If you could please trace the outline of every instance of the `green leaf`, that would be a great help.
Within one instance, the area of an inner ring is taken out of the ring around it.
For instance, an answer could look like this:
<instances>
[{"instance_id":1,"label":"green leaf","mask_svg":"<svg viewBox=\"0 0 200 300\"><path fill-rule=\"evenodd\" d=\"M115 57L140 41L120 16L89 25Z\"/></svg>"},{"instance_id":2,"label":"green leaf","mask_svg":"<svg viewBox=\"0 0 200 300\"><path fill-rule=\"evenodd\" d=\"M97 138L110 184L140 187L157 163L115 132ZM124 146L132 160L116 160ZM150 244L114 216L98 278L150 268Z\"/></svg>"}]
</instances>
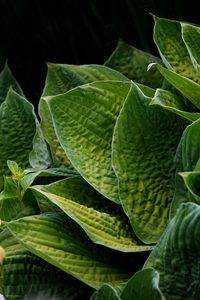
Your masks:
<instances>
[{"instance_id":1,"label":"green leaf","mask_svg":"<svg viewBox=\"0 0 200 300\"><path fill-rule=\"evenodd\" d=\"M23 96L25 96L24 95L18 83L12 74L9 68L7 63L6 63L3 70L1 71L0 76L0 104L5 100L8 92L11 86L13 90L14 90L19 94Z\"/></svg>"},{"instance_id":2,"label":"green leaf","mask_svg":"<svg viewBox=\"0 0 200 300\"><path fill-rule=\"evenodd\" d=\"M71 164L60 144L57 138L53 124L51 113L45 98L41 98L39 104L39 114L41 119L41 123L40 126L45 139L49 146L54 167L63 167L72 168Z\"/></svg>"},{"instance_id":3,"label":"green leaf","mask_svg":"<svg viewBox=\"0 0 200 300\"><path fill-rule=\"evenodd\" d=\"M99 290L94 293L90 299L91 300L121 300L121 299L117 293L117 292L112 286L108 285L104 284L106 285L102 285L102 286Z\"/></svg>"},{"instance_id":4,"label":"green leaf","mask_svg":"<svg viewBox=\"0 0 200 300\"><path fill-rule=\"evenodd\" d=\"M200 279L199 269L200 259L199 241L200 231L200 206L192 203L185 204L183 203L172 220L156 246L150 255L144 267L153 267L160 273L160 287L166 299L174 300L191 299L189 300L198 299L199 295L200 287L199 283Z\"/></svg>"},{"instance_id":5,"label":"green leaf","mask_svg":"<svg viewBox=\"0 0 200 300\"><path fill-rule=\"evenodd\" d=\"M37 203L34 199L32 195L29 193L25 193L25 189L23 190L19 189L19 185L17 181L10 177L5 176L7 177L4 177L4 188L0 194L0 219L6 221L17 219L24 216L36 214L38 212L38 208Z\"/></svg>"},{"instance_id":6,"label":"green leaf","mask_svg":"<svg viewBox=\"0 0 200 300\"><path fill-rule=\"evenodd\" d=\"M127 81L128 79L124 76L118 72L107 67L98 65L79 65L81 66L62 64L48 64L48 72L45 87L43 93L43 97L64 93L75 87L88 83L95 81L112 80ZM48 105L44 98L40 98L39 112L41 119L41 128L43 132L44 136L50 147L53 160L55 166L57 167L62 166L71 167L70 161L68 159L58 141L55 133L51 115Z\"/></svg>"},{"instance_id":7,"label":"green leaf","mask_svg":"<svg viewBox=\"0 0 200 300\"><path fill-rule=\"evenodd\" d=\"M200 143L199 139L200 127L200 119L196 121L195 121L184 130L180 144L181 150L181 154L182 164L183 168L182 171L200 171Z\"/></svg>"},{"instance_id":8,"label":"green leaf","mask_svg":"<svg viewBox=\"0 0 200 300\"><path fill-rule=\"evenodd\" d=\"M199 119L200 117L200 113L187 111L191 109L191 107L183 99L168 91L167 90L157 89L155 95L150 104L151 105L158 105L182 117L191 122L193 122Z\"/></svg>"},{"instance_id":9,"label":"green leaf","mask_svg":"<svg viewBox=\"0 0 200 300\"><path fill-rule=\"evenodd\" d=\"M192 171L194 172L187 172L179 173L179 175L181 175L188 190L188 195L190 198L190 202L193 202L200 205L200 192L199 188L200 180L200 172Z\"/></svg>"},{"instance_id":10,"label":"green leaf","mask_svg":"<svg viewBox=\"0 0 200 300\"><path fill-rule=\"evenodd\" d=\"M5 230L0 233L0 243L6 252L6 256L0 276L0 289L6 299L19 300L41 299L74 300L87 299L91 293L91 289L58 269L47 263L45 261L29 252L12 236L8 230Z\"/></svg>"},{"instance_id":11,"label":"green leaf","mask_svg":"<svg viewBox=\"0 0 200 300\"><path fill-rule=\"evenodd\" d=\"M8 160L7 163L8 167L10 170L13 176L13 178L16 178L14 179L19 180L25 175L23 171L18 165L15 161Z\"/></svg>"},{"instance_id":12,"label":"green leaf","mask_svg":"<svg viewBox=\"0 0 200 300\"><path fill-rule=\"evenodd\" d=\"M36 133L33 139L33 148L29 155L29 161L30 165L34 168L41 169L45 169L50 167L51 165L52 167L52 161L51 156L49 151L48 146L44 138L43 133L39 125L36 132Z\"/></svg>"},{"instance_id":13,"label":"green leaf","mask_svg":"<svg viewBox=\"0 0 200 300\"><path fill-rule=\"evenodd\" d=\"M151 98L146 97L136 85L132 84L132 86L117 120L113 137L113 166L119 181L120 199L124 209L129 218L134 231L139 238L146 243L153 243L157 241L168 223L170 205L172 200L174 189L174 183L175 165L173 160L178 143L185 125L181 119L159 107L150 105Z\"/></svg>"},{"instance_id":14,"label":"green leaf","mask_svg":"<svg viewBox=\"0 0 200 300\"><path fill-rule=\"evenodd\" d=\"M108 285L104 285L97 291L93 294L90 300L145 300L163 300L165 299L159 287L159 273L152 268L149 268L139 271L132 276L124 286L121 293L118 294L117 291Z\"/></svg>"},{"instance_id":15,"label":"green leaf","mask_svg":"<svg viewBox=\"0 0 200 300\"><path fill-rule=\"evenodd\" d=\"M198 108L200 109L200 85L197 83L191 80L172 71L162 67L161 65L157 65L156 63L156 66L160 72L169 83L170 83L186 97Z\"/></svg>"},{"instance_id":16,"label":"green leaf","mask_svg":"<svg viewBox=\"0 0 200 300\"><path fill-rule=\"evenodd\" d=\"M60 143L73 165L85 180L89 182L92 186L109 199L119 203L118 194L118 187L117 179L111 165L111 147L113 131L116 120L121 108L130 88L130 83L124 82L106 81L108 82L98 82L85 85L76 88L64 94L46 98L51 111L56 133Z\"/></svg>"},{"instance_id":17,"label":"green leaf","mask_svg":"<svg viewBox=\"0 0 200 300\"><path fill-rule=\"evenodd\" d=\"M37 199L38 192L40 197L42 195L58 207L81 226L93 242L118 250L126 252L132 252L150 250L151 246L141 245L133 233L129 223L120 206L113 203L104 198L98 193L80 177L73 177L56 182L47 186L37 186L31 187ZM39 198L39 202L41 202L41 198Z\"/></svg>"},{"instance_id":18,"label":"green leaf","mask_svg":"<svg viewBox=\"0 0 200 300\"><path fill-rule=\"evenodd\" d=\"M200 119L199 119L187 127L183 133L182 137L176 152L175 160L177 168L175 191L172 204L171 211L171 215L173 216L179 206L182 202L194 201L194 198L191 198L191 193L189 193L184 181L184 176L180 176L179 173L183 174L186 172L200 171L200 143L199 139L200 129Z\"/></svg>"},{"instance_id":19,"label":"green leaf","mask_svg":"<svg viewBox=\"0 0 200 300\"><path fill-rule=\"evenodd\" d=\"M32 140L35 133L36 127L36 118L34 114L33 107L26 99L18 94L12 90L9 90L6 99L2 104L0 108L0 154L1 152L0 161L0 179L1 183L0 185L2 188L2 182L3 174L8 174L7 160L11 160L16 162L23 169L29 165L29 159L28 161L29 154L32 148Z\"/></svg>"},{"instance_id":20,"label":"green leaf","mask_svg":"<svg viewBox=\"0 0 200 300\"><path fill-rule=\"evenodd\" d=\"M120 40L115 50L114 51L105 63L105 65L114 69L120 72L132 80L146 85L150 87L155 88L161 86L163 82L163 78L162 78L157 70L151 70L147 73L147 68L150 63L154 62L161 63L160 59L150 54L140 50Z\"/></svg>"},{"instance_id":21,"label":"green leaf","mask_svg":"<svg viewBox=\"0 0 200 300\"><path fill-rule=\"evenodd\" d=\"M132 277L126 284L120 296L122 300L153 300L164 300L164 297L161 292L159 286L159 273L153 269L152 268L148 268L137 272Z\"/></svg>"},{"instance_id":22,"label":"green leaf","mask_svg":"<svg viewBox=\"0 0 200 300\"><path fill-rule=\"evenodd\" d=\"M92 64L88 65L80 65L58 64L54 64L50 63L52 64L48 64L48 71L45 86L42 97L55 95L64 93L75 87L88 83L96 81L114 80L125 81L129 79L120 73L105 66Z\"/></svg>"},{"instance_id":23,"label":"green leaf","mask_svg":"<svg viewBox=\"0 0 200 300\"><path fill-rule=\"evenodd\" d=\"M80 228L70 219L65 218L63 214L53 213L27 217L5 224L13 235L21 243L31 252L76 278L94 288L99 288L103 283L107 283L113 286L118 286L129 278L129 275L123 270L112 265L106 252L96 246L85 236Z\"/></svg>"},{"instance_id":24,"label":"green leaf","mask_svg":"<svg viewBox=\"0 0 200 300\"><path fill-rule=\"evenodd\" d=\"M23 209L21 201L18 198L17 184L16 183L11 177L4 177L4 188L0 194L0 216L1 220L8 221L12 220L19 217Z\"/></svg>"},{"instance_id":25,"label":"green leaf","mask_svg":"<svg viewBox=\"0 0 200 300\"><path fill-rule=\"evenodd\" d=\"M192 62L194 66L199 73L200 70L200 53L199 49L200 39L200 28L196 26L189 24L185 23L181 23L182 32L182 36L186 46Z\"/></svg>"},{"instance_id":26,"label":"green leaf","mask_svg":"<svg viewBox=\"0 0 200 300\"><path fill-rule=\"evenodd\" d=\"M154 40L157 46L162 59L165 64L168 68L173 70L179 74L185 77L189 78L198 83L200 83L200 75L193 66L189 55L186 47L182 38L181 30L181 26L180 22L154 17L155 22L154 33Z\"/></svg>"}]
</instances>

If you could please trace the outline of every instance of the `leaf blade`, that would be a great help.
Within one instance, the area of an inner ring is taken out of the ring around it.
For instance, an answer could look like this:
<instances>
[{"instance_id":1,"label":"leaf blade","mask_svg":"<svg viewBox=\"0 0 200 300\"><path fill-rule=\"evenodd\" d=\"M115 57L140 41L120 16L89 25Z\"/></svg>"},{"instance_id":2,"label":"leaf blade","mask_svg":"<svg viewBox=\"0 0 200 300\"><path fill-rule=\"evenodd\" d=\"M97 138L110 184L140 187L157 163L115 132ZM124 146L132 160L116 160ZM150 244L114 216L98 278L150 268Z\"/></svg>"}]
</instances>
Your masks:
<instances>
[{"instance_id":1,"label":"leaf blade","mask_svg":"<svg viewBox=\"0 0 200 300\"><path fill-rule=\"evenodd\" d=\"M200 113L196 112L190 112L191 107L190 107L181 99L174 94L166 90L158 89L157 88L155 95L152 100L150 104L151 105L158 105L182 117L191 122L193 122L199 119L200 117Z\"/></svg>"},{"instance_id":2,"label":"leaf blade","mask_svg":"<svg viewBox=\"0 0 200 300\"><path fill-rule=\"evenodd\" d=\"M127 273L107 263L107 258L91 244L86 237L82 235L82 231L69 220L65 218L60 214L54 213L40 215L27 217L6 224L7 227L16 238L31 252L76 278L92 287L97 288L106 282L114 286L118 285L127 279L128 275ZM85 272L86 268L90 271L87 273Z\"/></svg>"},{"instance_id":3,"label":"leaf blade","mask_svg":"<svg viewBox=\"0 0 200 300\"><path fill-rule=\"evenodd\" d=\"M38 298L43 299L50 299L55 298L59 300L64 299L77 300L81 297L89 297L91 292L90 289L63 272L50 265L43 260L29 252L21 245L16 240L9 232L8 230L3 230L5 231L0 233L0 245L4 248L6 255L3 266L3 269L1 273L1 288L6 299L21 299L25 300Z\"/></svg>"},{"instance_id":4,"label":"leaf blade","mask_svg":"<svg viewBox=\"0 0 200 300\"><path fill-rule=\"evenodd\" d=\"M199 50L200 34L200 28L196 26L189 24L185 23L181 23L182 33L183 40L186 46L190 56L192 62L194 66L199 73L200 69L200 65L199 67L200 59Z\"/></svg>"},{"instance_id":5,"label":"leaf blade","mask_svg":"<svg viewBox=\"0 0 200 300\"><path fill-rule=\"evenodd\" d=\"M32 149L32 141L36 128L36 117L34 113L33 106L23 97L18 94L12 90L9 90L6 99L2 104L0 108L0 150L1 154L0 161L0 176L2 181L3 174L8 174L7 160L17 161L22 169L25 169L29 164L29 154Z\"/></svg>"},{"instance_id":6,"label":"leaf blade","mask_svg":"<svg viewBox=\"0 0 200 300\"><path fill-rule=\"evenodd\" d=\"M177 89L186 97L198 108L200 108L199 98L200 96L200 85L197 83L183 76L176 73L175 72L164 68L160 65L156 65L160 72L169 83L170 83Z\"/></svg>"},{"instance_id":7,"label":"leaf blade","mask_svg":"<svg viewBox=\"0 0 200 300\"><path fill-rule=\"evenodd\" d=\"M164 300L164 297L161 292L159 286L159 273L155 270L152 268L147 268L149 269L144 269L134 274L128 281L124 287L122 292L121 295L121 299L124 300L129 299L133 299L144 300L142 299L151 300Z\"/></svg>"},{"instance_id":8,"label":"leaf blade","mask_svg":"<svg viewBox=\"0 0 200 300\"><path fill-rule=\"evenodd\" d=\"M71 218L80 225L92 241L98 244L100 244L113 249L125 252L133 252L150 250L152 246L145 245L141 245L133 233L128 221L119 206L108 201L99 194L79 177L65 179L47 186L36 186L31 188L36 194L36 199L38 192L51 202L56 205Z\"/></svg>"},{"instance_id":9,"label":"leaf blade","mask_svg":"<svg viewBox=\"0 0 200 300\"><path fill-rule=\"evenodd\" d=\"M192 64L186 47L182 38L181 30L181 26L179 22L161 18L154 17L155 22L154 31L154 40L158 48L160 54L165 64L168 68L173 70L182 76L186 77L200 84L200 77L198 73Z\"/></svg>"},{"instance_id":10,"label":"leaf blade","mask_svg":"<svg viewBox=\"0 0 200 300\"><path fill-rule=\"evenodd\" d=\"M95 81L112 80L127 81L128 79L120 73L105 66L90 64L92 65L78 65L56 64L48 64L48 71L45 86L42 97L39 104L39 112L41 120L41 127L45 138L50 147L54 164L55 167L64 166L70 168L72 167L56 136L52 120L51 111L50 113L48 105L44 99L44 97L64 93L78 86Z\"/></svg>"},{"instance_id":11,"label":"leaf blade","mask_svg":"<svg viewBox=\"0 0 200 300\"><path fill-rule=\"evenodd\" d=\"M147 68L150 63L154 62L161 63L160 59L150 54L140 50L132 46L127 44L122 41L119 41L117 47L105 63L105 65L114 69L115 69L123 74L133 81L146 85L150 87L155 88L162 85L163 80L157 71L153 71L147 72Z\"/></svg>"},{"instance_id":12,"label":"leaf blade","mask_svg":"<svg viewBox=\"0 0 200 300\"><path fill-rule=\"evenodd\" d=\"M111 146L113 130L117 116L125 99L130 87L130 83L122 82L106 81L108 82L99 82L93 83L76 88L65 94L48 98L48 102L53 118L55 130L61 145L75 168L81 175L88 182L101 193L112 201L119 203L118 195L117 180L111 165Z\"/></svg>"},{"instance_id":13,"label":"leaf blade","mask_svg":"<svg viewBox=\"0 0 200 300\"><path fill-rule=\"evenodd\" d=\"M149 105L151 98L146 97L133 83L132 87L117 120L113 137L112 159L114 169L119 181L119 190L121 203L125 211L129 218L134 231L139 238L146 243L155 243L166 226L168 222L168 214L174 190L174 181L175 165L173 159L180 138L185 125L175 116L161 109ZM169 145L165 142L170 140ZM179 128L179 133L176 128Z\"/></svg>"},{"instance_id":14,"label":"leaf blade","mask_svg":"<svg viewBox=\"0 0 200 300\"><path fill-rule=\"evenodd\" d=\"M149 257L144 267L153 267L160 273L160 287L164 295L168 299L195 299L198 297L199 285L199 276L198 271L200 253L199 252L199 220L200 210L198 205L191 203L181 204L178 212L172 220L168 227ZM190 275L188 278L188 271Z\"/></svg>"}]
</instances>

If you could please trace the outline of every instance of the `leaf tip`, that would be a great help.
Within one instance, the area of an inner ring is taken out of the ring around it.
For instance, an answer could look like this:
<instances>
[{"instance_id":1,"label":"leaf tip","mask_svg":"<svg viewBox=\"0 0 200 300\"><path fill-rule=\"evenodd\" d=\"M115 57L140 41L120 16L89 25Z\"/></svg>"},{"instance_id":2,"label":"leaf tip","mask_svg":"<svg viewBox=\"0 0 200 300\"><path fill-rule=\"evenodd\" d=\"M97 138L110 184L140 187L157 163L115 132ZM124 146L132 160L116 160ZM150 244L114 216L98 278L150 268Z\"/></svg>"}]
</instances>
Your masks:
<instances>
[{"instance_id":1,"label":"leaf tip","mask_svg":"<svg viewBox=\"0 0 200 300\"><path fill-rule=\"evenodd\" d=\"M157 65L157 63L153 62L154 63L150 63L147 68L147 71L149 71L152 67Z\"/></svg>"}]
</instances>

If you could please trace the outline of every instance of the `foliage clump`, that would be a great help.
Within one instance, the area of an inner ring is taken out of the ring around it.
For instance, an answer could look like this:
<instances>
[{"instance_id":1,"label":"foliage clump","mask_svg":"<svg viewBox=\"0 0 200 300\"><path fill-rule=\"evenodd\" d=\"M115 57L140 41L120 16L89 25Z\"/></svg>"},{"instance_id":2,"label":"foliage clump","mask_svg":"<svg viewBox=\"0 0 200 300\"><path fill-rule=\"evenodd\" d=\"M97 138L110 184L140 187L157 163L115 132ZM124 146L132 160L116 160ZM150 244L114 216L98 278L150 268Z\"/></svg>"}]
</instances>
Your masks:
<instances>
[{"instance_id":1,"label":"foliage clump","mask_svg":"<svg viewBox=\"0 0 200 300\"><path fill-rule=\"evenodd\" d=\"M120 41L116 49L104 65L78 65L49 64L45 87L39 103L39 119L35 114L33 106L27 100L7 65L0 75L0 189L0 290L6 299L101 299L105 300L154 299L198 299L200 287L199 268L200 255L199 251L200 217L199 183L200 177L199 163L200 101L200 54L199 50L200 28L189 24L155 17L154 39L160 54L160 59L137 49Z\"/></svg>"}]
</instances>

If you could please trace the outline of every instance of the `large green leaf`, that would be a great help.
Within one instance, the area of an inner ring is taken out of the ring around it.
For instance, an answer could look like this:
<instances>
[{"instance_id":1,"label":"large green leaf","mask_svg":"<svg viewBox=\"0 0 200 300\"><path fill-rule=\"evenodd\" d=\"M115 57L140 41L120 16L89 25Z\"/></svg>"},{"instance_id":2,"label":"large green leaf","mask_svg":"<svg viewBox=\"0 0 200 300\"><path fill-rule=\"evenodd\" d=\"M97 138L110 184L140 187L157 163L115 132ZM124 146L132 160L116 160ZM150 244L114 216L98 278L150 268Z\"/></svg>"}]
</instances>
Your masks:
<instances>
[{"instance_id":1,"label":"large green leaf","mask_svg":"<svg viewBox=\"0 0 200 300\"><path fill-rule=\"evenodd\" d=\"M64 93L75 87L88 83L95 81L112 80L127 81L128 79L124 76L118 72L107 67L98 65L79 65L81 66L62 64L48 64L48 70L45 87L43 92L43 96L49 96ZM39 108L39 112L41 119L41 126L44 136L50 147L53 159L54 165L57 166L65 166L70 167L71 165L67 157L59 143L56 136L52 120L51 114L49 110L48 104L46 103L45 98L41 98Z\"/></svg>"},{"instance_id":2,"label":"large green leaf","mask_svg":"<svg viewBox=\"0 0 200 300\"><path fill-rule=\"evenodd\" d=\"M200 109L200 85L197 83L189 79L163 67L160 65L156 64L156 66L160 72L169 83L170 83L177 89L186 97L198 108Z\"/></svg>"},{"instance_id":3,"label":"large green leaf","mask_svg":"<svg viewBox=\"0 0 200 300\"><path fill-rule=\"evenodd\" d=\"M88 299L91 293L91 289L60 270L45 262L45 261L29 252L12 236L8 230L5 230L0 233L0 241L1 247L3 247L6 253L2 270L0 274L0 290L8 300L22 300L39 299L46 300L51 299L64 300L73 300Z\"/></svg>"},{"instance_id":4,"label":"large green leaf","mask_svg":"<svg viewBox=\"0 0 200 300\"><path fill-rule=\"evenodd\" d=\"M23 96L23 93L18 83L12 74L7 64L8 63L6 63L3 70L1 71L0 76L0 105L6 98L6 96L10 87L18 93Z\"/></svg>"},{"instance_id":5,"label":"large green leaf","mask_svg":"<svg viewBox=\"0 0 200 300\"><path fill-rule=\"evenodd\" d=\"M167 300L198 299L200 291L200 275L199 271L200 257L199 239L200 233L200 206L192 203L185 204L182 204L176 215L172 220L156 246L146 262L145 267L153 267L160 273L160 287Z\"/></svg>"},{"instance_id":6,"label":"large green leaf","mask_svg":"<svg viewBox=\"0 0 200 300\"><path fill-rule=\"evenodd\" d=\"M191 60L194 66L197 70L199 73L200 69L200 52L199 48L200 40L200 28L191 24L181 23L182 31L182 36L189 53Z\"/></svg>"},{"instance_id":7,"label":"large green leaf","mask_svg":"<svg viewBox=\"0 0 200 300\"><path fill-rule=\"evenodd\" d=\"M133 276L126 284L124 287L122 292L120 296L122 300L164 300L164 297L161 292L159 286L159 273L153 269L152 268L148 268L137 272Z\"/></svg>"},{"instance_id":8,"label":"large green leaf","mask_svg":"<svg viewBox=\"0 0 200 300\"><path fill-rule=\"evenodd\" d=\"M191 193L189 193L188 189L185 185L184 180L184 175L182 176L179 175L180 172L184 174L186 172L200 171L200 143L199 139L200 129L200 120L197 120L186 128L183 134L176 153L175 160L177 168L177 172L175 190L174 196L172 204L171 211L172 216L174 215L181 202L195 201L193 197L191 199Z\"/></svg>"},{"instance_id":9,"label":"large green leaf","mask_svg":"<svg viewBox=\"0 0 200 300\"><path fill-rule=\"evenodd\" d=\"M160 54L166 66L171 69L183 76L187 77L199 83L200 83L200 76L194 67L192 63L186 47L182 38L181 29L181 25L179 22L166 19L159 18L154 16L155 21L154 34L154 40L158 48Z\"/></svg>"},{"instance_id":10,"label":"large green leaf","mask_svg":"<svg viewBox=\"0 0 200 300\"><path fill-rule=\"evenodd\" d=\"M186 101L186 100L166 90L161 89L157 89L155 95L152 100L150 104L153 105L158 105L192 122L197 121L200 117L200 113L196 112L190 112L191 108Z\"/></svg>"},{"instance_id":11,"label":"large green leaf","mask_svg":"<svg viewBox=\"0 0 200 300\"><path fill-rule=\"evenodd\" d=\"M169 215L169 210L173 195L174 189L174 183L175 165L173 160L175 152L185 125L179 117L159 107L150 105L151 98L146 97L136 85L132 84L131 89L118 118L115 128L113 139L113 166L119 181L120 198L124 209L129 218L136 235L145 243L152 243L157 241L167 224Z\"/></svg>"},{"instance_id":12,"label":"large green leaf","mask_svg":"<svg viewBox=\"0 0 200 300\"><path fill-rule=\"evenodd\" d=\"M7 226L13 235L31 252L76 278L92 287L96 288L100 287L103 283L107 283L113 286L117 286L128 279L129 275L121 269L112 265L111 258L106 251L104 252L102 248L97 248L83 233L80 227L74 223L71 219L66 218L63 214L53 213L22 218L18 220L7 223Z\"/></svg>"},{"instance_id":13,"label":"large green leaf","mask_svg":"<svg viewBox=\"0 0 200 300\"><path fill-rule=\"evenodd\" d=\"M150 63L154 62L161 63L160 59L150 54L140 50L132 46L127 44L120 40L118 44L114 51L105 63L106 66L113 68L127 76L130 79L139 83L141 83L154 88L162 86L163 80L158 71L152 69L147 73L147 68Z\"/></svg>"},{"instance_id":14,"label":"large green leaf","mask_svg":"<svg viewBox=\"0 0 200 300\"><path fill-rule=\"evenodd\" d=\"M33 191L38 193L43 196L56 205L69 216L78 223L92 240L96 243L118 250L126 252L131 252L142 251L151 249L151 246L141 245L133 233L129 223L120 206L109 201L98 193L88 184L84 180L79 177L72 177L74 178L65 179L49 185L47 186L34 186L32 189ZM39 202L41 202L41 198L39 198Z\"/></svg>"},{"instance_id":15,"label":"large green leaf","mask_svg":"<svg viewBox=\"0 0 200 300\"><path fill-rule=\"evenodd\" d=\"M0 161L0 185L2 188L2 175L8 173L7 160L12 160L18 162L23 169L29 165L29 154L32 148L32 140L35 133L36 127L36 118L34 114L33 107L26 99L18 94L14 91L10 89L7 95L6 99L2 104L0 108L0 154L1 152Z\"/></svg>"},{"instance_id":16,"label":"large green leaf","mask_svg":"<svg viewBox=\"0 0 200 300\"><path fill-rule=\"evenodd\" d=\"M56 133L59 141L73 165L83 177L88 182L101 193L112 200L119 203L118 192L117 179L111 165L111 147L113 131L116 120L121 108L130 88L130 83L113 81L99 82L84 85L76 88L64 94L45 98L50 108L52 115Z\"/></svg>"}]
</instances>

